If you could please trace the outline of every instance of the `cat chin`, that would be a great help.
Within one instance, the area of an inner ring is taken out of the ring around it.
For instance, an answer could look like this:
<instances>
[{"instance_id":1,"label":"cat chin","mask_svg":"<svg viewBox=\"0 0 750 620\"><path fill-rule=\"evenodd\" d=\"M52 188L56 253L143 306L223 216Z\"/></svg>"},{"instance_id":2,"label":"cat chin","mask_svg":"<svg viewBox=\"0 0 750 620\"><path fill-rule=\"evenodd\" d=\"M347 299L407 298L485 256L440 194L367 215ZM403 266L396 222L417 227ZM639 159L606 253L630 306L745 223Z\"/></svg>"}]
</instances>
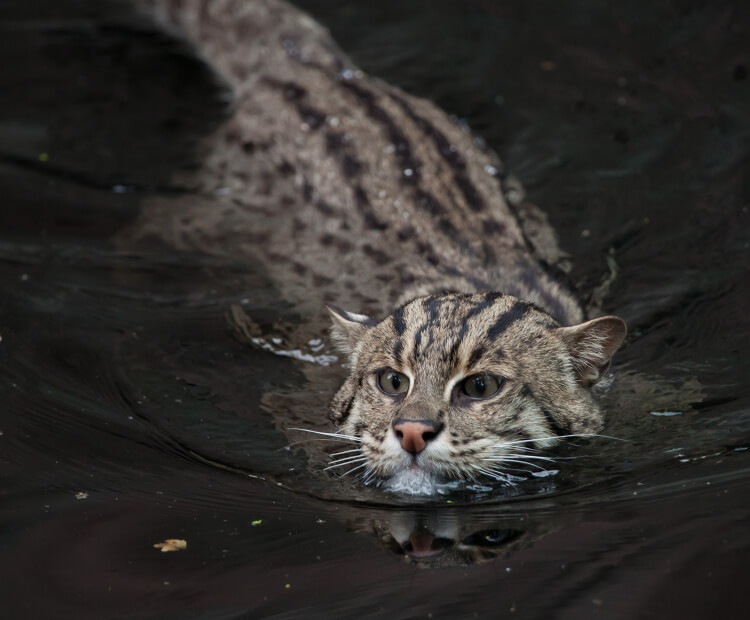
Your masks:
<instances>
[{"instance_id":1,"label":"cat chin","mask_svg":"<svg viewBox=\"0 0 750 620\"><path fill-rule=\"evenodd\" d=\"M395 493L413 495L428 496L437 494L438 490L439 480L435 475L416 465L413 465L392 475L384 484L384 490Z\"/></svg>"}]
</instances>

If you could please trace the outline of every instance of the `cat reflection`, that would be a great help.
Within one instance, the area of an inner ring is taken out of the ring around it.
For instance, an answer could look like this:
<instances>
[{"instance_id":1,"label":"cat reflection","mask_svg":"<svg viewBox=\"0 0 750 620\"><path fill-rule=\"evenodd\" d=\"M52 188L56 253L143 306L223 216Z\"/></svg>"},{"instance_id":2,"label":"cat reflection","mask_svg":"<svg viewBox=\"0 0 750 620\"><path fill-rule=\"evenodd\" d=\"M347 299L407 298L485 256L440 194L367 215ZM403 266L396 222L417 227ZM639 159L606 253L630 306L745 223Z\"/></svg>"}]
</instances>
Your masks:
<instances>
[{"instance_id":1,"label":"cat reflection","mask_svg":"<svg viewBox=\"0 0 750 620\"><path fill-rule=\"evenodd\" d=\"M376 518L358 517L356 530L375 535L380 545L403 560L421 568L434 568L454 566L465 566L487 562L527 547L544 536L546 532L539 532L537 527L529 528L529 524L521 517L510 519L494 517L486 513L462 515L460 510L426 512L418 511L389 512Z\"/></svg>"}]
</instances>

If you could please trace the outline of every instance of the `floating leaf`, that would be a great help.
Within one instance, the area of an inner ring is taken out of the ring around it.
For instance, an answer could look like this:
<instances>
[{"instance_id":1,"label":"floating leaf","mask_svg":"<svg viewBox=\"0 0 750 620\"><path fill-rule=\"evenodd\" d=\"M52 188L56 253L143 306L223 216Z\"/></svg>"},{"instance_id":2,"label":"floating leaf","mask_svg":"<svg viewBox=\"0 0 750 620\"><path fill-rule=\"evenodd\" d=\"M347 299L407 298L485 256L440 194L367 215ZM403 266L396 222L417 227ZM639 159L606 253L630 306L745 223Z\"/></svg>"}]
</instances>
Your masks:
<instances>
[{"instance_id":1,"label":"floating leaf","mask_svg":"<svg viewBox=\"0 0 750 620\"><path fill-rule=\"evenodd\" d=\"M186 540L180 539L167 539L163 542L154 544L153 547L161 549L162 552L169 552L182 550L186 549L187 545Z\"/></svg>"}]
</instances>

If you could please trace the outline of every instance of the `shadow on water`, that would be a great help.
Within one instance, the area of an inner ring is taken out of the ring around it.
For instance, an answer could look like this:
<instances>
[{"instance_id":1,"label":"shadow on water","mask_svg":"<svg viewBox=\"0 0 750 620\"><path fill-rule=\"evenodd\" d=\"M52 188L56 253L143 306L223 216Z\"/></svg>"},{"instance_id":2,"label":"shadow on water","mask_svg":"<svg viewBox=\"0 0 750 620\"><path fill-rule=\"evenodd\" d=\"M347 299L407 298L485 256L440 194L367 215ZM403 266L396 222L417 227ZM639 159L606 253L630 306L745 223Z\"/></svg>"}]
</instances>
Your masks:
<instances>
[{"instance_id":1,"label":"shadow on water","mask_svg":"<svg viewBox=\"0 0 750 620\"><path fill-rule=\"evenodd\" d=\"M617 357L614 384L606 396L611 440L599 439L559 450L559 470L532 477L520 486L439 497L421 504L320 473L326 460L312 461L275 426L272 412L279 407L297 407L302 423L319 420L341 374L332 367L316 385L305 378L305 363L249 348L232 336L225 316L232 303L251 308L255 321L300 321L255 265L172 251L128 252L109 241L137 216L141 202L152 193L187 193L169 182L174 171L193 167L192 146L225 115L226 94L208 69L175 41L132 17L125 4L35 1L0 9L0 177L4 203L0 213L0 510L4 605L10 617L125 617L196 618L394 615L398 617L498 615L499 610L527 617L701 617L717 611L736 612L746 606L750 462L748 278L748 97L747 8L731 4L608 7L546 2L532 11L522 2L298 3L321 21L361 67L466 119L523 181L532 200L547 211L574 263L568 282L585 296L598 287L606 308L625 317L632 329L628 347ZM163 555L151 546L167 538L187 539L188 551Z\"/></svg>"}]
</instances>

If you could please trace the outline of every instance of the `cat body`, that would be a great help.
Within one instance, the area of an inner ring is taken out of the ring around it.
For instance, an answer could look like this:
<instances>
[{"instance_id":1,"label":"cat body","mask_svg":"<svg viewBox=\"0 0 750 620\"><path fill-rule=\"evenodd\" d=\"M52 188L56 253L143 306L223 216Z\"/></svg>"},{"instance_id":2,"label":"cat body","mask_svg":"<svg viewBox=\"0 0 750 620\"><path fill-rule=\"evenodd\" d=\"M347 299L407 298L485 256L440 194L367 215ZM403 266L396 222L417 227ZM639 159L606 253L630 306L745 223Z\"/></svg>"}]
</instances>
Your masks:
<instances>
[{"instance_id":1,"label":"cat body","mask_svg":"<svg viewBox=\"0 0 750 620\"><path fill-rule=\"evenodd\" d=\"M324 302L332 304L333 338L347 357L350 374L331 402L331 417L355 448L350 459L366 480L388 481L392 489L430 493L436 481L446 479L502 478L520 454L532 455L564 436L596 433L604 420L589 391L626 335L623 321L609 316L580 325L584 315L578 300L548 273L562 256L542 213L519 200L514 209L504 197L502 165L468 131L432 104L365 76L341 53L324 30L305 14L278 0L139 0L137 6L181 37L187 38L216 72L231 97L231 114L200 144L200 168L176 174L175 183L191 190L186 194L151 199L127 238L129 243L155 239L174 248L248 260L264 265L279 294L308 322L300 327L306 338L319 335Z\"/></svg>"}]
</instances>

